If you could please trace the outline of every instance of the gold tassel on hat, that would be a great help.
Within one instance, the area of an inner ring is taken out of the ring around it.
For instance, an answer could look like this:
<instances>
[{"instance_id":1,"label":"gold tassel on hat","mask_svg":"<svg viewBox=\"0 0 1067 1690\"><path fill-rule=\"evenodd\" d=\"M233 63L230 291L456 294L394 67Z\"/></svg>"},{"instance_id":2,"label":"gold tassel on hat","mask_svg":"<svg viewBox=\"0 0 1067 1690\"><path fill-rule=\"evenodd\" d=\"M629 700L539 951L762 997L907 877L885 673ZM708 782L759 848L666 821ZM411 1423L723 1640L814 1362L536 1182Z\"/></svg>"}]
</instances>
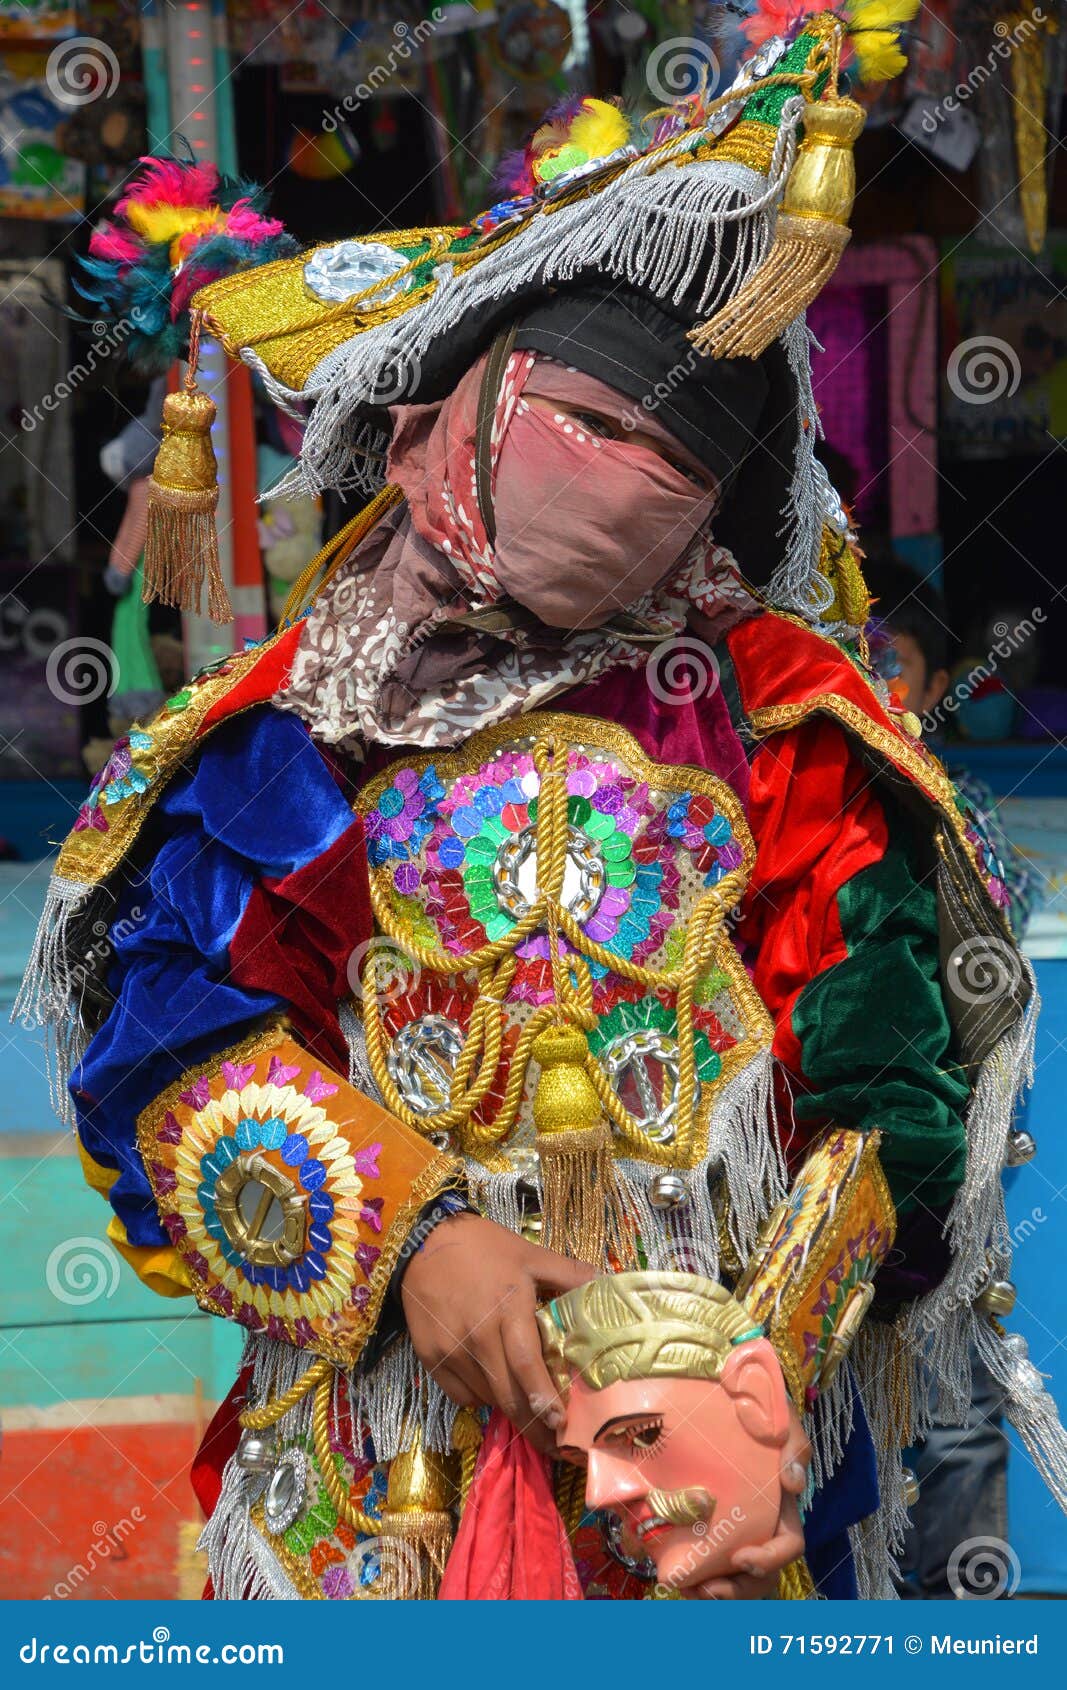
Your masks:
<instances>
[{"instance_id":1,"label":"gold tassel on hat","mask_svg":"<svg viewBox=\"0 0 1067 1690\"><path fill-rule=\"evenodd\" d=\"M457 1499L454 1459L426 1451L417 1428L409 1429L410 1447L392 1460L389 1469L386 1501L380 1515L379 1538L380 1583L382 1596L394 1600L434 1600L453 1542L453 1517L451 1511Z\"/></svg>"},{"instance_id":2,"label":"gold tassel on hat","mask_svg":"<svg viewBox=\"0 0 1067 1690\"><path fill-rule=\"evenodd\" d=\"M805 106L804 137L788 180L772 246L766 259L734 297L688 335L699 351L717 358L758 357L815 299L832 276L850 237L849 221L855 196L855 170L853 147L866 121L863 108L848 98L831 97Z\"/></svg>"},{"instance_id":3,"label":"gold tassel on hat","mask_svg":"<svg viewBox=\"0 0 1067 1690\"><path fill-rule=\"evenodd\" d=\"M210 433L217 414L215 404L195 383L199 338L199 315L194 312L188 368L183 389L166 397L163 409L163 436L150 479L143 577L143 601L159 601L184 611L200 613L205 578L208 590L207 613L216 624L233 620L233 613L221 575L215 517L219 497L217 466Z\"/></svg>"},{"instance_id":4,"label":"gold tassel on hat","mask_svg":"<svg viewBox=\"0 0 1067 1690\"><path fill-rule=\"evenodd\" d=\"M587 1069L589 1054L587 1041L581 1029L569 1023L548 1027L535 1038L531 1054L542 1067L532 1107L541 1166L544 1209L543 1243L558 1253L599 1266L606 1265L613 1254L624 1266L630 1255L625 1212L615 1176L610 1130Z\"/></svg>"}]
</instances>

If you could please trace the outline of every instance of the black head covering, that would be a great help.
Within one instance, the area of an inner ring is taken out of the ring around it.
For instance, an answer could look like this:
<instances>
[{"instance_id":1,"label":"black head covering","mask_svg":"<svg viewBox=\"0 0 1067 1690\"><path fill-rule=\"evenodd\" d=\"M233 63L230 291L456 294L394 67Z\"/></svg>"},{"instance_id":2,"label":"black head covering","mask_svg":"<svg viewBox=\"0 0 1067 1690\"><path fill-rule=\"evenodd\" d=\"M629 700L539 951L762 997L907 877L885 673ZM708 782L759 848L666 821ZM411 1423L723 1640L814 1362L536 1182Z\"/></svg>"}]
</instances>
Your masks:
<instances>
[{"instance_id":1,"label":"black head covering","mask_svg":"<svg viewBox=\"0 0 1067 1690\"><path fill-rule=\"evenodd\" d=\"M631 290L582 287L579 291L554 293L525 314L516 328L515 346L540 351L599 379L634 401L637 427L642 409L653 415L717 476L723 498L712 524L715 538L732 551L746 579L756 587L766 585L781 561L783 514L790 500L798 442L797 384L782 346L777 342L757 359L714 359L700 353L686 337L692 315L675 317L659 302Z\"/></svg>"}]
</instances>

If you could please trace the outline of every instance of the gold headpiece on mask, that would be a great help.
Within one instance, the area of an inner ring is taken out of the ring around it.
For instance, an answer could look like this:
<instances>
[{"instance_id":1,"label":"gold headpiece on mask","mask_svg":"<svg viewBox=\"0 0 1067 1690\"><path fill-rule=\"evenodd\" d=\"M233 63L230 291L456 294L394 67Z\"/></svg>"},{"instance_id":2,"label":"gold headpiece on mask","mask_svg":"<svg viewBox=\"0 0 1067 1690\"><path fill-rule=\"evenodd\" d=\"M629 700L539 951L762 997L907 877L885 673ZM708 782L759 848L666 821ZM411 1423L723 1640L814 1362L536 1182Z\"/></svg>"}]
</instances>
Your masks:
<instances>
[{"instance_id":1,"label":"gold headpiece on mask","mask_svg":"<svg viewBox=\"0 0 1067 1690\"><path fill-rule=\"evenodd\" d=\"M571 1373L577 1373L591 1389L599 1390L623 1380L662 1377L718 1379L735 1344L762 1334L749 1312L722 1286L698 1276L674 1271L624 1272L599 1278L558 1298L537 1314L545 1360L558 1389L565 1393Z\"/></svg>"}]
</instances>

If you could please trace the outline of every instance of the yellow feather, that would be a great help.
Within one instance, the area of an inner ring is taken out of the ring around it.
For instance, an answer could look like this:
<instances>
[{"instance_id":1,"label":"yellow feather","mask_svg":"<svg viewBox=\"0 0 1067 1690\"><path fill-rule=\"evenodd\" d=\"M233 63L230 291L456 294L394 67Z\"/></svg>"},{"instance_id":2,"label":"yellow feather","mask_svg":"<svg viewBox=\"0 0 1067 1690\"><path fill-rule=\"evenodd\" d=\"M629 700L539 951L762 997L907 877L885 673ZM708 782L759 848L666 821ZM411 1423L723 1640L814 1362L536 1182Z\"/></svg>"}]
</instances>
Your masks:
<instances>
[{"instance_id":1,"label":"yellow feather","mask_svg":"<svg viewBox=\"0 0 1067 1690\"><path fill-rule=\"evenodd\" d=\"M581 110L571 124L568 140L583 150L590 159L602 158L624 145L629 140L630 128L628 120L616 105L591 97L585 100Z\"/></svg>"},{"instance_id":2,"label":"yellow feather","mask_svg":"<svg viewBox=\"0 0 1067 1690\"><path fill-rule=\"evenodd\" d=\"M127 218L132 227L150 243L166 243L218 216L216 207L209 211L203 209L159 203L132 202L127 209Z\"/></svg>"},{"instance_id":3,"label":"yellow feather","mask_svg":"<svg viewBox=\"0 0 1067 1690\"><path fill-rule=\"evenodd\" d=\"M919 9L920 0L857 0L850 10L852 29L857 30L882 30L908 23L914 18Z\"/></svg>"},{"instance_id":4,"label":"yellow feather","mask_svg":"<svg viewBox=\"0 0 1067 1690\"><path fill-rule=\"evenodd\" d=\"M852 38L855 50L860 78L865 82L889 81L906 69L907 59L899 45L895 31L885 30L866 30Z\"/></svg>"}]
</instances>

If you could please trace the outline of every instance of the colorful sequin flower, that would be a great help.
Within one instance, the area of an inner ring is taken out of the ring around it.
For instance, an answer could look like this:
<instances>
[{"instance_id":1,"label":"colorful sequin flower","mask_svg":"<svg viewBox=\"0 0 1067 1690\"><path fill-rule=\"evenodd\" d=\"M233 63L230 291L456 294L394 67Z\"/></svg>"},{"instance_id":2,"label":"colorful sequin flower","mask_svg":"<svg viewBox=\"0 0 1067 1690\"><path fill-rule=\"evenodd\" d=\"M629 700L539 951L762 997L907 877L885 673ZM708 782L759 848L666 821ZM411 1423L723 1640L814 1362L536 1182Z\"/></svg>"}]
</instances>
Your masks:
<instances>
[{"instance_id":1,"label":"colorful sequin flower","mask_svg":"<svg viewBox=\"0 0 1067 1690\"><path fill-rule=\"evenodd\" d=\"M381 1230L380 1208L364 1183L379 1176L377 1157L369 1150L354 1152L328 1111L330 1097L339 1089L314 1069L300 1083L302 1068L273 1054L263 1082L255 1081L256 1064L223 1063L221 1096L205 1074L195 1077L183 1090L180 1101L190 1112L180 1124L170 1111L155 1134L159 1159L150 1162L155 1191L168 1194L167 1229L171 1237L196 1245L184 1258L206 1298L250 1331L260 1331L302 1346L315 1340L317 1323L346 1309L352 1284L364 1280L380 1249L358 1233L361 1216L369 1213L368 1238Z\"/></svg>"},{"instance_id":2,"label":"colorful sequin flower","mask_svg":"<svg viewBox=\"0 0 1067 1690\"><path fill-rule=\"evenodd\" d=\"M671 805L667 813L667 832L670 837L681 841L691 853L696 867L704 876L704 886L713 886L728 872L741 866L743 862L743 848L734 840L732 827L728 817L716 808L714 801L708 796L687 792L680 795Z\"/></svg>"},{"instance_id":3,"label":"colorful sequin flower","mask_svg":"<svg viewBox=\"0 0 1067 1690\"><path fill-rule=\"evenodd\" d=\"M419 889L420 875L415 862L433 826L437 804L445 794L432 766L420 776L411 768L401 768L390 786L381 794L375 807L365 818L368 859L372 867L379 867L395 859L398 865L392 874L395 887L402 896L411 896Z\"/></svg>"},{"instance_id":4,"label":"colorful sequin flower","mask_svg":"<svg viewBox=\"0 0 1067 1690\"><path fill-rule=\"evenodd\" d=\"M151 755L153 751L153 737L143 729L135 728L116 742L107 762L93 779L88 795L79 812L74 827L75 832L92 829L104 832L109 831L109 824L101 805L111 806L127 798L147 791L152 781Z\"/></svg>"}]
</instances>

